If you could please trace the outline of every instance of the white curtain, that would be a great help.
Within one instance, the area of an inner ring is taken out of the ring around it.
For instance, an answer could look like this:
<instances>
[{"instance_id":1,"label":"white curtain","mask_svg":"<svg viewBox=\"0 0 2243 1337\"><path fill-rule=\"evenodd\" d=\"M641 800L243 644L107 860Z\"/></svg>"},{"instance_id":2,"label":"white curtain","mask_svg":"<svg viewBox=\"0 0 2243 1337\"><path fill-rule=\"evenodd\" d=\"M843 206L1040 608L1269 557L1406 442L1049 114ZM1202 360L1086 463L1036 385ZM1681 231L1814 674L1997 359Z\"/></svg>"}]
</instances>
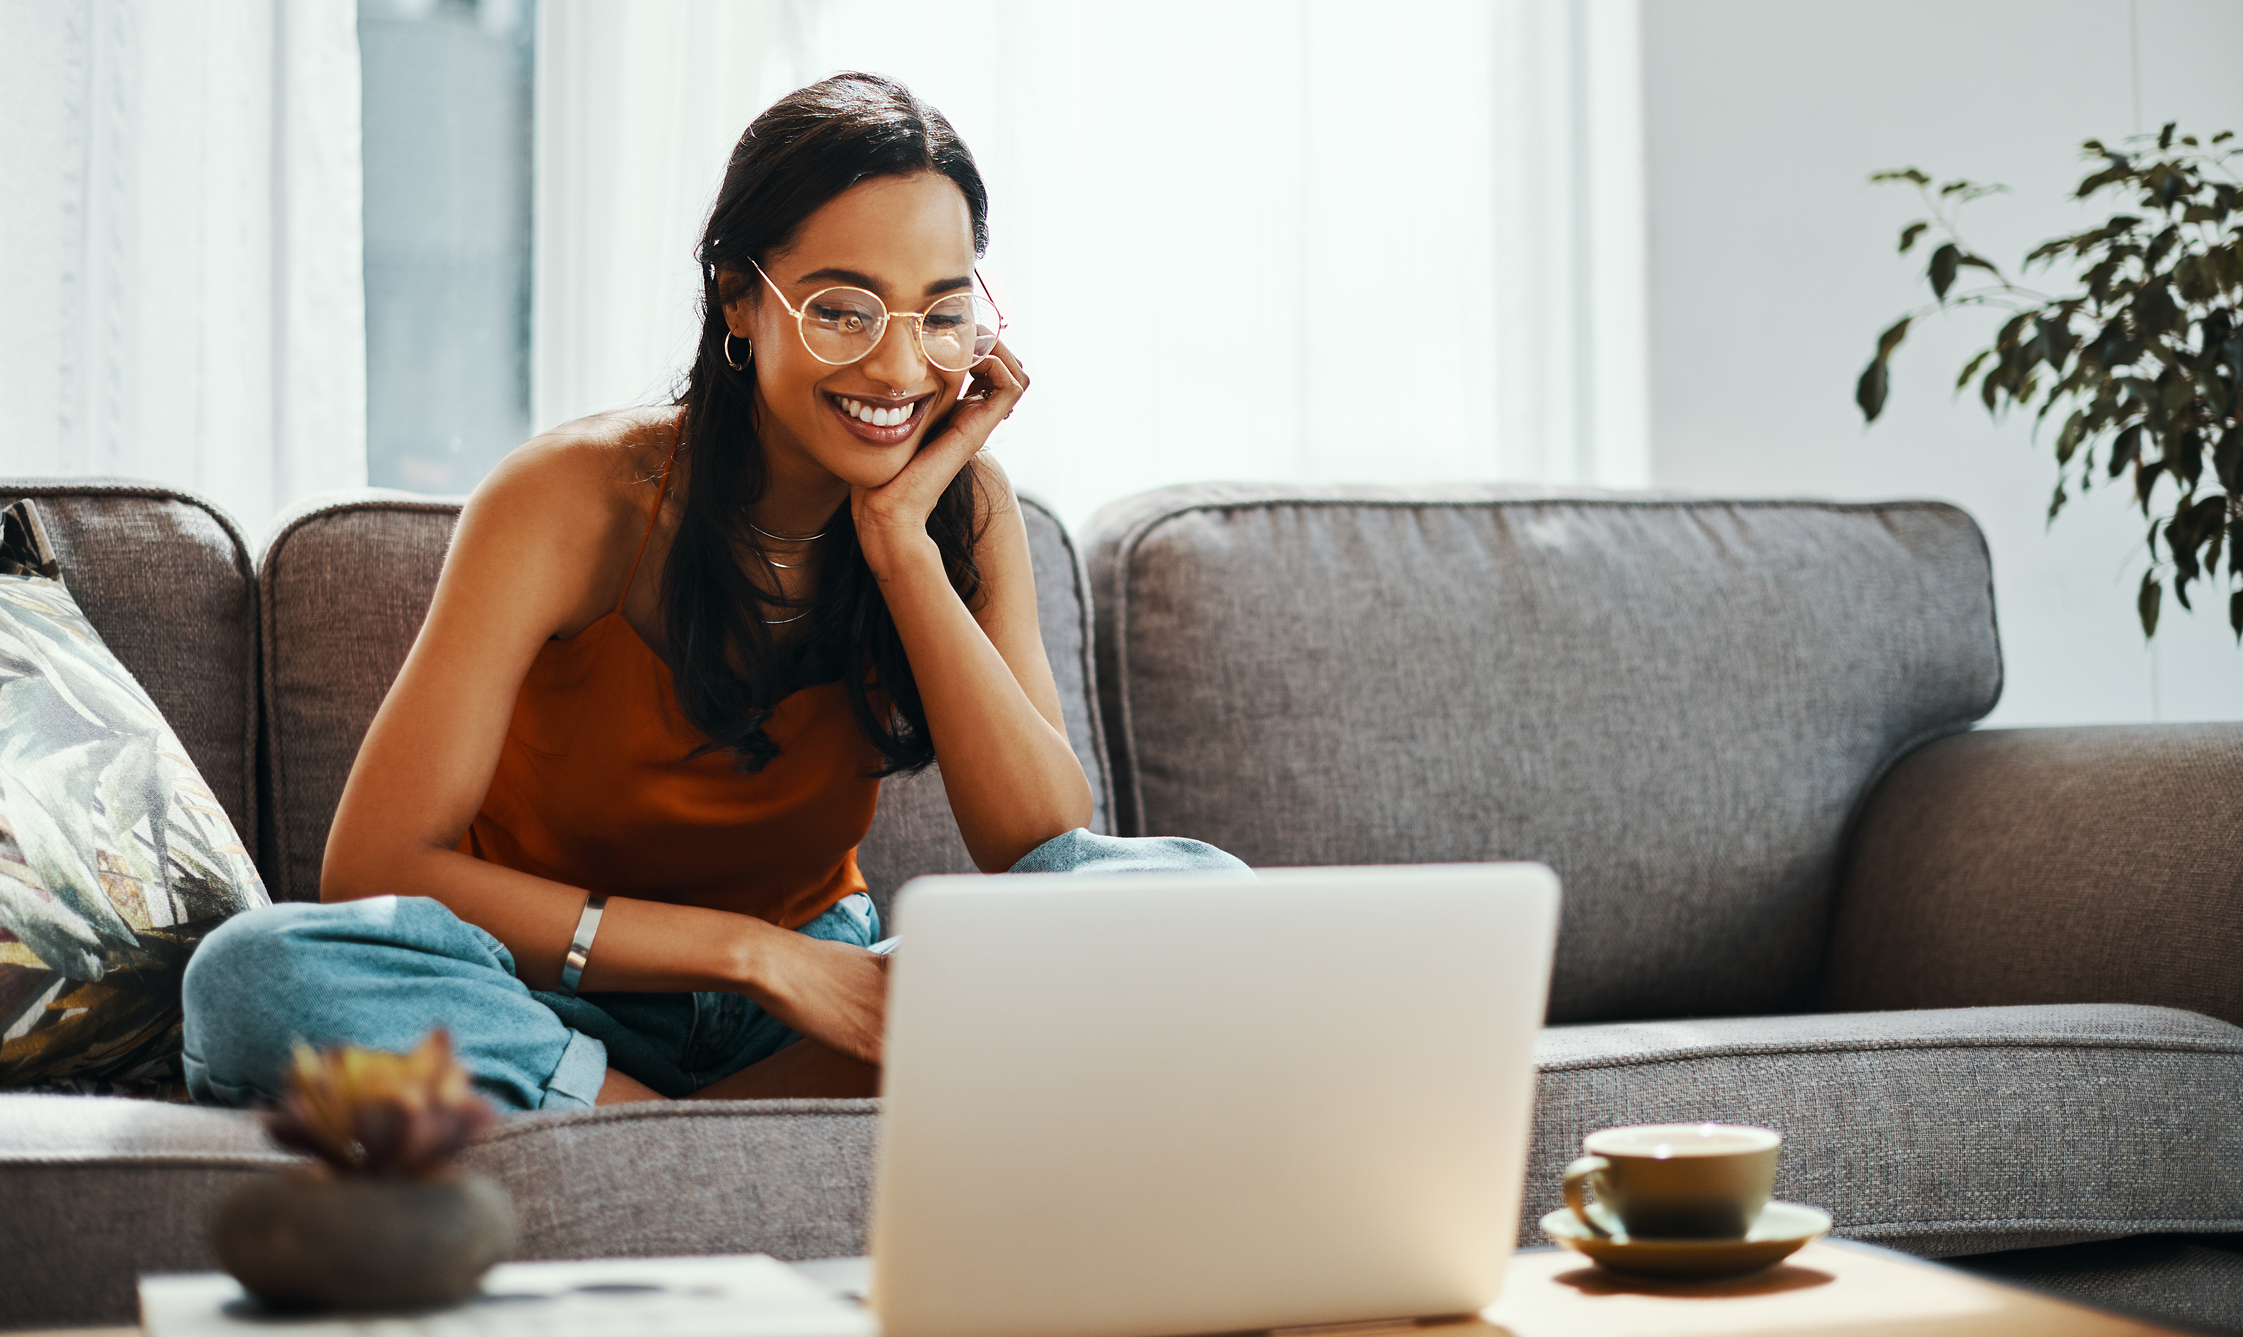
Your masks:
<instances>
[{"instance_id":1,"label":"white curtain","mask_svg":"<svg viewBox=\"0 0 2243 1337\"><path fill-rule=\"evenodd\" d=\"M360 234L359 79L354 0L0 0L0 290L8 294L0 334L0 475L127 475L199 492L233 513L255 540L276 510L303 494L365 481L365 366Z\"/></svg>"},{"instance_id":2,"label":"white curtain","mask_svg":"<svg viewBox=\"0 0 2243 1337\"><path fill-rule=\"evenodd\" d=\"M661 398L693 348L694 244L732 143L755 113L784 91L841 68L898 76L947 114L976 153L992 192L990 277L1036 385L997 443L1012 476L1078 522L1103 501L1163 483L1209 478L1395 481L1460 478L1641 487L1646 479L1641 110L1635 0L1145 0L1128 6L973 0L935 8L902 0L546 0L540 5L533 418L541 427L598 408ZM1159 303L1171 342L1143 347L1144 304Z\"/></svg>"}]
</instances>

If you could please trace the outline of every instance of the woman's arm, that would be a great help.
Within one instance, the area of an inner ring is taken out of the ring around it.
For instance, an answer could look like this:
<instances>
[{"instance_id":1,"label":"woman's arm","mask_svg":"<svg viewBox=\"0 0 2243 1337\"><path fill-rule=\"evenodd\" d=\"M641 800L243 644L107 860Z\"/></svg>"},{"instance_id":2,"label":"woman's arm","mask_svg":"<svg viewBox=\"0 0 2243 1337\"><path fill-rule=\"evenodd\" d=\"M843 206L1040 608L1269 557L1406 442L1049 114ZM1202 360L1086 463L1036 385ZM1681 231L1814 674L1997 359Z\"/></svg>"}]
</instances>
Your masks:
<instances>
[{"instance_id":1,"label":"woman's arm","mask_svg":"<svg viewBox=\"0 0 2243 1337\"><path fill-rule=\"evenodd\" d=\"M586 891L478 860L455 851L488 791L523 679L542 645L552 636L576 634L615 606L654 495L636 452L611 442L557 440L534 443L503 461L465 507L425 624L360 748L330 832L322 875L321 899L332 902L388 894L430 896L499 939L515 957L518 976L533 988L552 988L585 900ZM793 1028L866 1061L877 1061L884 974L875 954L789 932L760 920L711 909L611 898L580 988L637 991L731 990L748 994Z\"/></svg>"},{"instance_id":2,"label":"woman's arm","mask_svg":"<svg viewBox=\"0 0 2243 1337\"><path fill-rule=\"evenodd\" d=\"M1002 343L975 372L973 389L944 429L888 485L852 492L852 506L861 548L881 587L912 667L950 803L969 852L983 871L1004 871L1045 841L1090 821L1091 787L1066 737L1056 685L1041 641L1025 524L1008 482L992 461L976 458L990 432L1025 391L1028 379ZM937 497L962 467L975 469L988 513L978 555L982 589L970 610L951 587L925 523Z\"/></svg>"}]
</instances>

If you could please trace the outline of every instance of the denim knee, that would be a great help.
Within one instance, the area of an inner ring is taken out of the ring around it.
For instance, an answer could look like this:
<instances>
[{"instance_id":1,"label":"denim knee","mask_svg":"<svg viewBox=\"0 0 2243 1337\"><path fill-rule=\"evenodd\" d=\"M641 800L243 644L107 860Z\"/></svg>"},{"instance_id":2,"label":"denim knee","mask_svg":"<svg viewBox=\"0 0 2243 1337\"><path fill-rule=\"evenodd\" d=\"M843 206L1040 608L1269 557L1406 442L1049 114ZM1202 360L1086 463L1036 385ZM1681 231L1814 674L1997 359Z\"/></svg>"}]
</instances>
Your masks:
<instances>
[{"instance_id":1,"label":"denim knee","mask_svg":"<svg viewBox=\"0 0 2243 1337\"><path fill-rule=\"evenodd\" d=\"M293 1046L301 1042L319 1048L350 1044L398 1054L413 1048L433 1027L445 1027L476 1086L506 1109L575 1108L593 1104L607 1067L605 1045L568 1027L515 977L513 959L498 940L427 897L379 897L330 905L280 904L240 915L206 937L190 961L183 983L185 1065L190 1093L198 1102L240 1105L275 1099Z\"/></svg>"},{"instance_id":2,"label":"denim knee","mask_svg":"<svg viewBox=\"0 0 2243 1337\"><path fill-rule=\"evenodd\" d=\"M190 1093L197 1102L242 1105L277 1097L282 1061L296 1039L290 1022L317 969L310 961L317 937L305 934L304 913L321 907L285 902L242 914L223 923L201 941L190 958L182 979L184 1061Z\"/></svg>"},{"instance_id":3,"label":"denim knee","mask_svg":"<svg viewBox=\"0 0 2243 1337\"><path fill-rule=\"evenodd\" d=\"M1011 872L1224 872L1252 878L1252 871L1242 861L1207 842L1172 836L1130 838L1101 835L1078 827L1040 845L1012 867Z\"/></svg>"}]
</instances>

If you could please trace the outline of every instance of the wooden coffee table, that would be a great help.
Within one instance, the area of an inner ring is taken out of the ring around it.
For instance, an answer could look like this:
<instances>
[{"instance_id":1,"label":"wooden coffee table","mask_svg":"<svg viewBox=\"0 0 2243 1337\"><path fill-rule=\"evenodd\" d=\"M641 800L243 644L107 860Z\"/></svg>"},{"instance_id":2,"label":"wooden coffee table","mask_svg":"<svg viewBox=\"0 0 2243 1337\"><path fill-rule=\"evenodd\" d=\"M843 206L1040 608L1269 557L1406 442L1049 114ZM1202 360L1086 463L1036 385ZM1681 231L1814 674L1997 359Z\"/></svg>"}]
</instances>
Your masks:
<instances>
[{"instance_id":1,"label":"wooden coffee table","mask_svg":"<svg viewBox=\"0 0 2243 1337\"><path fill-rule=\"evenodd\" d=\"M1501 1299L1483 1318L1416 1325L1343 1324L1285 1332L1350 1337L1406 1332L1442 1337L1801 1337L1811 1334L1875 1337L2145 1337L2178 1331L2020 1290L1884 1249L1839 1240L1812 1243L1783 1264L1754 1276L1726 1281L1676 1282L1630 1278L1601 1270L1580 1255L1564 1250L1530 1250L1515 1255ZM137 1337L139 1328L70 1329L74 1337ZM13 1333L9 1337L62 1337L57 1334Z\"/></svg>"},{"instance_id":2,"label":"wooden coffee table","mask_svg":"<svg viewBox=\"0 0 2243 1337\"><path fill-rule=\"evenodd\" d=\"M1843 1333L1847 1337L2008 1337L2144 1337L2178 1330L2109 1314L1993 1282L1890 1250L1842 1241L1818 1241L1771 1270L1734 1280L1687 1282L1632 1278L1605 1271L1570 1250L1533 1250L1515 1255L1501 1298L1485 1318L1417 1330L1444 1336L1482 1333L1527 1337L1697 1337L1714 1334L1748 1337Z\"/></svg>"}]
</instances>

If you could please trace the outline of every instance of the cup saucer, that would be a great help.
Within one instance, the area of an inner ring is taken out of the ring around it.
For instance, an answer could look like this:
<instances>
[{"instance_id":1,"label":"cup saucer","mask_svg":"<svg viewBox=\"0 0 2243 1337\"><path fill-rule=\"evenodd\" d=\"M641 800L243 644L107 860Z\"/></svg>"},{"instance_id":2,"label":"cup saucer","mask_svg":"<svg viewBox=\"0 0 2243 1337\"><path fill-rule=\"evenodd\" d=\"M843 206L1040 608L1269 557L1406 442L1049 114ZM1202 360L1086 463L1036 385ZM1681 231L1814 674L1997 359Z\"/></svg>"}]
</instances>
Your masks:
<instances>
[{"instance_id":1,"label":"cup saucer","mask_svg":"<svg viewBox=\"0 0 2243 1337\"><path fill-rule=\"evenodd\" d=\"M1606 1237L1594 1234L1566 1207L1543 1216L1539 1226L1551 1239L1616 1271L1668 1278L1708 1278L1740 1275L1769 1267L1831 1230L1832 1218L1818 1208L1770 1200L1749 1232L1742 1239L1689 1239Z\"/></svg>"}]
</instances>

